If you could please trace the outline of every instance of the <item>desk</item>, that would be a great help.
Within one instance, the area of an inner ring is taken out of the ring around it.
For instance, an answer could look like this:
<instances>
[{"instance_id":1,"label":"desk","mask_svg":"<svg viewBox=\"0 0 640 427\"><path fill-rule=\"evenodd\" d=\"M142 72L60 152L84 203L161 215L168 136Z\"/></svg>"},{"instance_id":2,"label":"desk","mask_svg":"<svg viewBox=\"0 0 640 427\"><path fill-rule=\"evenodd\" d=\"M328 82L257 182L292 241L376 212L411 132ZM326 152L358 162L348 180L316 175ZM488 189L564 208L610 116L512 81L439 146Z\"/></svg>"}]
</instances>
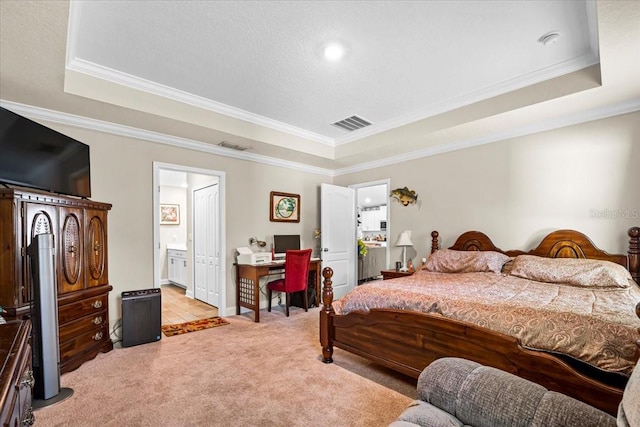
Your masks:
<instances>
[{"instance_id":1,"label":"desk","mask_svg":"<svg viewBox=\"0 0 640 427\"><path fill-rule=\"evenodd\" d=\"M268 263L255 265L247 264L236 264L236 283L237 287L236 294L236 314L240 314L240 307L244 307L254 311L254 318L255 322L259 322L260 299L260 287L259 280L261 277L284 272L284 263L273 263ZM318 258L312 258L310 262L309 271L315 273L316 299L318 305L320 300L321 278L321 260Z\"/></svg>"}]
</instances>

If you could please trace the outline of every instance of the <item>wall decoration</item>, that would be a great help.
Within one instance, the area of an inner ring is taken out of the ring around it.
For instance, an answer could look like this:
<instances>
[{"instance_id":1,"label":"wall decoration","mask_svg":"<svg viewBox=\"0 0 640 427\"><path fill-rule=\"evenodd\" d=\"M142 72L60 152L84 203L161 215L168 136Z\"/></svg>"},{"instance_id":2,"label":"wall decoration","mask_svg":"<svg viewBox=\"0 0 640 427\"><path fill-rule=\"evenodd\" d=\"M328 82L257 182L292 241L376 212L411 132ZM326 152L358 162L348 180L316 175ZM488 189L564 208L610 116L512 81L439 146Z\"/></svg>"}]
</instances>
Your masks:
<instances>
[{"instance_id":1,"label":"wall decoration","mask_svg":"<svg viewBox=\"0 0 640 427\"><path fill-rule=\"evenodd\" d=\"M270 192L270 221L275 222L300 222L300 195L287 193L275 192Z\"/></svg>"},{"instance_id":2,"label":"wall decoration","mask_svg":"<svg viewBox=\"0 0 640 427\"><path fill-rule=\"evenodd\" d=\"M390 196L394 198L405 206L416 203L418 196L414 190L410 190L406 187L396 189L391 192Z\"/></svg>"},{"instance_id":3,"label":"wall decoration","mask_svg":"<svg viewBox=\"0 0 640 427\"><path fill-rule=\"evenodd\" d=\"M160 225L178 225L180 222L180 218L179 205L173 204L160 204Z\"/></svg>"}]
</instances>

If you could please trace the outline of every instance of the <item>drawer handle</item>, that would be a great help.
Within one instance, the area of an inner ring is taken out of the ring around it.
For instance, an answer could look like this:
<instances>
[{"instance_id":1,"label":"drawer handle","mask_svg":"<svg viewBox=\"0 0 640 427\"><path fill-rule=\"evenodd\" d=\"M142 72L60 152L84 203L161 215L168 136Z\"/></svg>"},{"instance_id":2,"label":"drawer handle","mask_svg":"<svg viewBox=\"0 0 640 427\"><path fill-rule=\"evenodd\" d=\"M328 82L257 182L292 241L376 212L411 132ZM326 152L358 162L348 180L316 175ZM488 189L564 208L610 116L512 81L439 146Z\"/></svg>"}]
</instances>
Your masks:
<instances>
[{"instance_id":1,"label":"drawer handle","mask_svg":"<svg viewBox=\"0 0 640 427\"><path fill-rule=\"evenodd\" d=\"M25 426L32 426L35 422L35 416L34 416L32 407L27 407L29 408L25 408L25 409L22 420L22 425Z\"/></svg>"},{"instance_id":2,"label":"drawer handle","mask_svg":"<svg viewBox=\"0 0 640 427\"><path fill-rule=\"evenodd\" d=\"M33 388L35 384L35 379L33 375L33 371L30 369L24 373L21 382L21 386L28 386L29 388Z\"/></svg>"},{"instance_id":3,"label":"drawer handle","mask_svg":"<svg viewBox=\"0 0 640 427\"><path fill-rule=\"evenodd\" d=\"M97 255L100 249L100 244L96 241L94 245L94 251L96 255Z\"/></svg>"},{"instance_id":4,"label":"drawer handle","mask_svg":"<svg viewBox=\"0 0 640 427\"><path fill-rule=\"evenodd\" d=\"M102 317L100 316L96 316L98 317L95 317L92 321L93 324L98 325L102 323Z\"/></svg>"},{"instance_id":5,"label":"drawer handle","mask_svg":"<svg viewBox=\"0 0 640 427\"><path fill-rule=\"evenodd\" d=\"M101 300L97 300L91 305L95 308L98 309L102 307L102 302Z\"/></svg>"},{"instance_id":6,"label":"drawer handle","mask_svg":"<svg viewBox=\"0 0 640 427\"><path fill-rule=\"evenodd\" d=\"M103 337L103 332L98 332L91 338L96 341L100 341Z\"/></svg>"}]
</instances>

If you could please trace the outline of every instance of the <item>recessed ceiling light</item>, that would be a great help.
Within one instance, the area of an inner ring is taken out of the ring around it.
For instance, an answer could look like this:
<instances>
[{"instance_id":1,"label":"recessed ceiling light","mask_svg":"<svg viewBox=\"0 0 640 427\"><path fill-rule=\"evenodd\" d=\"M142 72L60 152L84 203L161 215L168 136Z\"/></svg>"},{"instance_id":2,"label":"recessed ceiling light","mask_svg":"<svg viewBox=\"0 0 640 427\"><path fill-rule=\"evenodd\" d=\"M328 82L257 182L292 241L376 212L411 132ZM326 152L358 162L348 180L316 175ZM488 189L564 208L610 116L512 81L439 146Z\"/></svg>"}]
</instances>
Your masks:
<instances>
[{"instance_id":1,"label":"recessed ceiling light","mask_svg":"<svg viewBox=\"0 0 640 427\"><path fill-rule=\"evenodd\" d=\"M342 59L345 53L345 49L343 45L339 43L335 42L331 42L325 46L324 51L324 56L326 60L333 62L340 61L338 60Z\"/></svg>"},{"instance_id":2,"label":"recessed ceiling light","mask_svg":"<svg viewBox=\"0 0 640 427\"><path fill-rule=\"evenodd\" d=\"M538 39L538 43L539 42L546 46L548 45L552 45L556 43L560 37L560 33L555 31L546 34L542 36Z\"/></svg>"}]
</instances>

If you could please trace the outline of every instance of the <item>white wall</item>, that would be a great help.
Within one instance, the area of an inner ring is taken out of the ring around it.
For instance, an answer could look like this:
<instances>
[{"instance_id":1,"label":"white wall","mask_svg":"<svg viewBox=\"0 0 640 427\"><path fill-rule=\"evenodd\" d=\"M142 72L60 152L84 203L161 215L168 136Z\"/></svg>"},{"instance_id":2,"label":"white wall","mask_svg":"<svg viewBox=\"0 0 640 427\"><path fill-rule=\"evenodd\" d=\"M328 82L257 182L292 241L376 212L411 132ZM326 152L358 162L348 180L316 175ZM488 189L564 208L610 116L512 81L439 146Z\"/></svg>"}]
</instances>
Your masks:
<instances>
[{"instance_id":1,"label":"white wall","mask_svg":"<svg viewBox=\"0 0 640 427\"><path fill-rule=\"evenodd\" d=\"M474 229L486 232L502 249L529 248L549 231L560 228L571 228L586 232L600 248L612 252L626 252L627 244L626 229L640 224L640 112L556 130L337 177L333 181L340 186L391 178L391 189L407 186L419 194L419 205L404 206L390 201L391 217L389 241L395 241L402 230L411 230L415 249L407 254L418 258L427 255L432 230L439 229L445 248L463 231ZM151 287L153 282L152 177L153 161L226 172L227 266L226 286L228 311L232 312L235 302L234 251L236 247L247 246L250 236L270 243L274 234L300 234L303 247L315 247L313 232L319 225L319 187L322 182L332 183L329 177L212 155L194 151L50 123L49 126L91 146L92 176L92 199L113 204L108 223L109 253L109 277L114 290L110 295L110 320L112 324L120 317L120 292ZM301 222L297 224L269 222L269 191L282 191L301 195ZM391 263L401 258L401 249L392 247ZM616 214L628 210L627 217Z\"/></svg>"},{"instance_id":2,"label":"white wall","mask_svg":"<svg viewBox=\"0 0 640 427\"><path fill-rule=\"evenodd\" d=\"M612 253L626 253L628 240L626 233L631 226L640 226L640 112L625 115L410 161L404 163L337 177L334 184L347 185L390 177L392 189L406 186L418 193L420 204L405 207L394 201L388 203L391 210L391 227L388 241L394 242L402 230L411 230L415 249L409 253L418 259L429 254L431 230L439 230L443 247L451 246L458 235L467 230L482 230L502 249L531 248L550 231L562 228L575 229L589 235L598 247ZM401 258L401 249L392 247L391 263Z\"/></svg>"},{"instance_id":3,"label":"white wall","mask_svg":"<svg viewBox=\"0 0 640 427\"><path fill-rule=\"evenodd\" d=\"M114 289L110 294L110 322L112 326L121 316L121 304L120 295L122 291L149 288L153 286L153 231L152 178L154 161L226 172L226 278L227 312L235 313L235 270L232 265L235 260L235 247L248 246L248 239L253 236L271 241L273 234L300 234L302 246L313 247L316 243L313 237L314 230L319 227L319 187L322 182L332 182L330 177L224 157L165 145L47 122L47 126L90 145L91 151L92 200L111 203L113 207L108 216L108 232L109 280ZM301 223L273 223L269 221L269 191L289 192L301 195Z\"/></svg>"}]
</instances>

